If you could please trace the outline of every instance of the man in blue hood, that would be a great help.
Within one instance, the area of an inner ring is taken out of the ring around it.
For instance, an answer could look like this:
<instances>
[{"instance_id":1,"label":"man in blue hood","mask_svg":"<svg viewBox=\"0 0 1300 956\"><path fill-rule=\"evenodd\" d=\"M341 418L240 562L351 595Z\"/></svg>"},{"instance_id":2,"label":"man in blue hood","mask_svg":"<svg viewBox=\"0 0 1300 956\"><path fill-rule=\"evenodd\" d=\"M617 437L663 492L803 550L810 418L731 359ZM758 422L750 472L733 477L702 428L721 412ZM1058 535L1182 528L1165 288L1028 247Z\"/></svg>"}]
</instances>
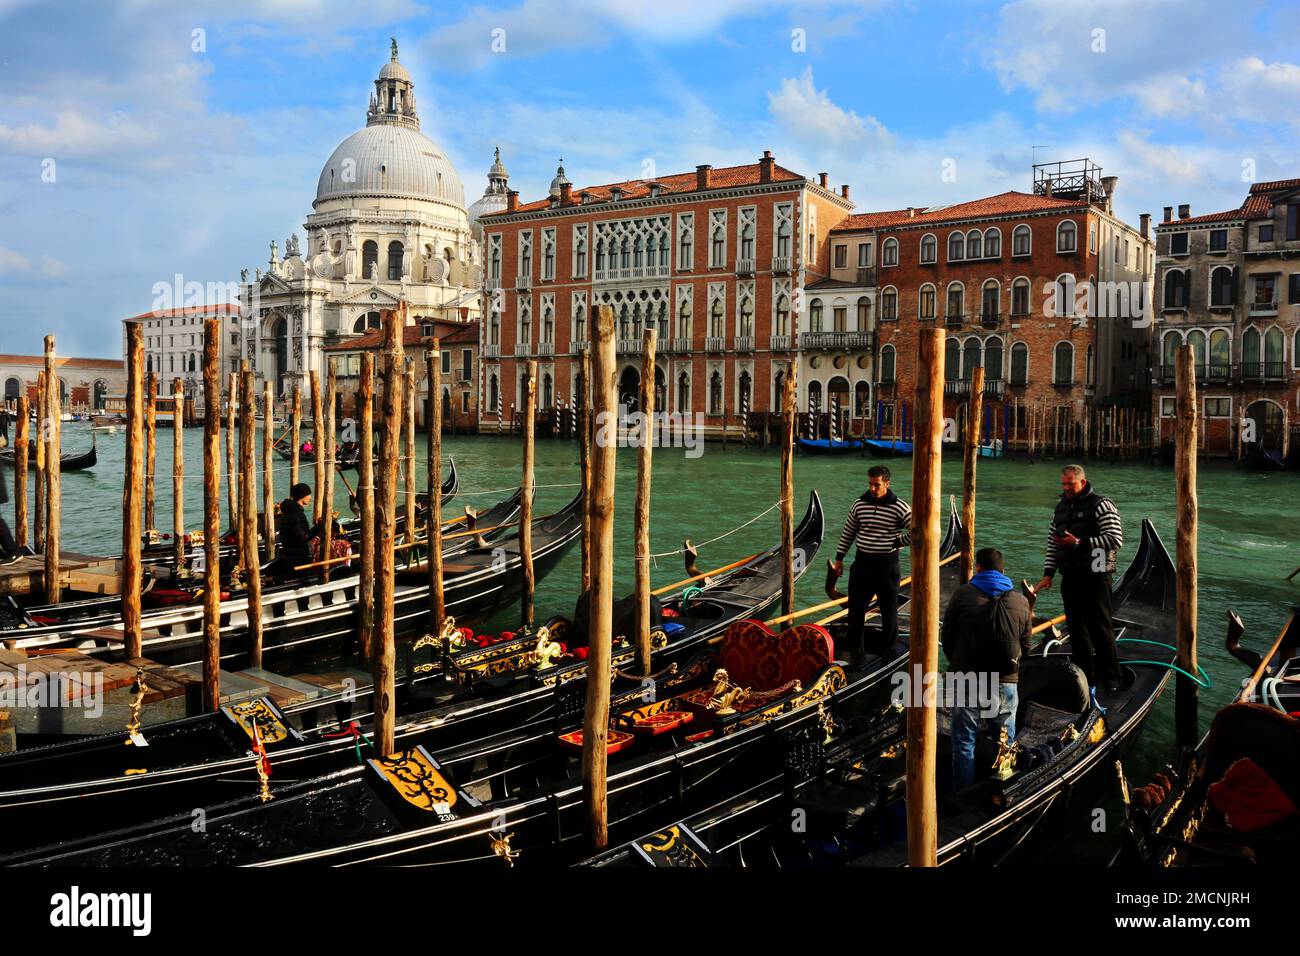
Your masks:
<instances>
[{"instance_id":1,"label":"man in blue hood","mask_svg":"<svg viewBox=\"0 0 1300 956\"><path fill-rule=\"evenodd\" d=\"M976 737L982 726L996 733L1005 725L1010 739L1016 734L1015 719L1018 702L1018 670L1021 657L1028 652L1032 629L1032 612L1027 600L1014 588L1011 579L1004 572L1004 557L998 549L984 548L975 554L976 571L969 583L959 586L953 593L942 622L942 647L952 673L969 675L965 681L955 682L957 693L965 697L951 702L953 790L960 789L974 782ZM998 706L996 716L987 716L994 703ZM989 691L988 695L971 693L977 688Z\"/></svg>"}]
</instances>

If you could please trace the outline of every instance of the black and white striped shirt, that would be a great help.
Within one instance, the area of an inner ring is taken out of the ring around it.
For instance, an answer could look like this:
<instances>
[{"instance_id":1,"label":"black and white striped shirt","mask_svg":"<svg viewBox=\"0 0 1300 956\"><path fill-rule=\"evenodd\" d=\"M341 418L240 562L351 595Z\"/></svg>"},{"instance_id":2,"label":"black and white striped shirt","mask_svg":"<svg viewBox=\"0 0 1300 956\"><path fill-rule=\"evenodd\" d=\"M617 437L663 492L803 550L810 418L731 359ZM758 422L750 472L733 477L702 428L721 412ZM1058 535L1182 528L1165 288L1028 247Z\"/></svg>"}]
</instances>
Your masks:
<instances>
[{"instance_id":1,"label":"black and white striped shirt","mask_svg":"<svg viewBox=\"0 0 1300 956\"><path fill-rule=\"evenodd\" d=\"M851 507L841 535L836 554L836 562L841 560L855 544L858 552L870 554L886 554L894 552L910 543L911 507L889 490L883 498L876 499L867 494L857 499Z\"/></svg>"},{"instance_id":2,"label":"black and white striped shirt","mask_svg":"<svg viewBox=\"0 0 1300 956\"><path fill-rule=\"evenodd\" d=\"M1044 568L1045 576L1052 576L1060 568L1086 570L1095 573L1111 573L1115 571L1118 552L1124 544L1121 517L1114 503L1108 498L1094 493L1088 484L1085 494L1078 499L1063 499L1058 505L1050 528ZM1079 537L1079 544L1072 548L1057 544L1056 537L1067 530Z\"/></svg>"}]
</instances>

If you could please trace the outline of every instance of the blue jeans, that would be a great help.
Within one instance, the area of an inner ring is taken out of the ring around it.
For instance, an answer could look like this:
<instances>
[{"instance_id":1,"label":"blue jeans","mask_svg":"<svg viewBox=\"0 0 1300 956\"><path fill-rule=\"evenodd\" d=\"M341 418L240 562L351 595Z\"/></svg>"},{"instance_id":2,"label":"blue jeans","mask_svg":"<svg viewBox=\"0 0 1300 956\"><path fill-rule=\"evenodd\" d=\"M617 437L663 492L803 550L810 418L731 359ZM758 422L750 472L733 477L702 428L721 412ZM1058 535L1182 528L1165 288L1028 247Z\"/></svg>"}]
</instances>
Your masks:
<instances>
[{"instance_id":1,"label":"blue jeans","mask_svg":"<svg viewBox=\"0 0 1300 956\"><path fill-rule=\"evenodd\" d=\"M996 717L984 717L980 711L988 709L977 706L954 707L951 712L952 787L956 791L974 782L976 738L981 728L988 728L996 734L1001 727L1006 726L1009 739L1015 739L1015 718L1018 705L1018 684L998 682L999 710Z\"/></svg>"}]
</instances>

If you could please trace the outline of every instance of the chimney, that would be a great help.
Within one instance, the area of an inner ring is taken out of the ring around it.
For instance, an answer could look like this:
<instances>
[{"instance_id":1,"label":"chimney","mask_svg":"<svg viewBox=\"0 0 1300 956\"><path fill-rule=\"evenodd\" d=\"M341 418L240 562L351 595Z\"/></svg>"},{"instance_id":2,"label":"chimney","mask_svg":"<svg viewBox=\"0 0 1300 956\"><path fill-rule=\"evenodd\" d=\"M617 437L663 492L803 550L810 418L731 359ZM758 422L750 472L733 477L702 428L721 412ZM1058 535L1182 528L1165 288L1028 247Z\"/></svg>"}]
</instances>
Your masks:
<instances>
[{"instance_id":1,"label":"chimney","mask_svg":"<svg viewBox=\"0 0 1300 956\"><path fill-rule=\"evenodd\" d=\"M1151 214L1147 213L1142 213L1140 216L1140 234L1143 239L1148 239L1150 235Z\"/></svg>"},{"instance_id":2,"label":"chimney","mask_svg":"<svg viewBox=\"0 0 1300 956\"><path fill-rule=\"evenodd\" d=\"M1113 197L1118 181L1118 176L1108 176L1102 178L1101 182L1106 198L1106 203L1105 208L1108 213L1113 212Z\"/></svg>"},{"instance_id":3,"label":"chimney","mask_svg":"<svg viewBox=\"0 0 1300 956\"><path fill-rule=\"evenodd\" d=\"M1178 208L1178 219L1186 219L1191 217L1191 209L1190 204L1180 204Z\"/></svg>"},{"instance_id":4,"label":"chimney","mask_svg":"<svg viewBox=\"0 0 1300 956\"><path fill-rule=\"evenodd\" d=\"M828 188L828 172L820 172L819 175L819 185L824 189Z\"/></svg>"},{"instance_id":5,"label":"chimney","mask_svg":"<svg viewBox=\"0 0 1300 956\"><path fill-rule=\"evenodd\" d=\"M507 193L507 212L512 212L518 210L518 200L519 194L517 190L509 190Z\"/></svg>"},{"instance_id":6,"label":"chimney","mask_svg":"<svg viewBox=\"0 0 1300 956\"><path fill-rule=\"evenodd\" d=\"M841 196L845 199L849 199L850 191L850 186L847 184L843 184L841 187Z\"/></svg>"},{"instance_id":7,"label":"chimney","mask_svg":"<svg viewBox=\"0 0 1300 956\"><path fill-rule=\"evenodd\" d=\"M562 182L560 185L560 193L559 200L561 206L567 206L571 204L571 195L572 187L570 182Z\"/></svg>"},{"instance_id":8,"label":"chimney","mask_svg":"<svg viewBox=\"0 0 1300 956\"><path fill-rule=\"evenodd\" d=\"M697 190L703 191L711 188L711 173L712 169L711 165L705 164L696 166L697 178Z\"/></svg>"},{"instance_id":9,"label":"chimney","mask_svg":"<svg viewBox=\"0 0 1300 956\"><path fill-rule=\"evenodd\" d=\"M774 160L771 150L765 150L759 163L760 171L760 183L769 183L773 180Z\"/></svg>"},{"instance_id":10,"label":"chimney","mask_svg":"<svg viewBox=\"0 0 1300 956\"><path fill-rule=\"evenodd\" d=\"M1163 222L1167 223L1172 221L1173 213L1173 206L1165 206L1163 209Z\"/></svg>"},{"instance_id":11,"label":"chimney","mask_svg":"<svg viewBox=\"0 0 1300 956\"><path fill-rule=\"evenodd\" d=\"M908 207L908 218L915 218L916 210L912 207Z\"/></svg>"}]
</instances>

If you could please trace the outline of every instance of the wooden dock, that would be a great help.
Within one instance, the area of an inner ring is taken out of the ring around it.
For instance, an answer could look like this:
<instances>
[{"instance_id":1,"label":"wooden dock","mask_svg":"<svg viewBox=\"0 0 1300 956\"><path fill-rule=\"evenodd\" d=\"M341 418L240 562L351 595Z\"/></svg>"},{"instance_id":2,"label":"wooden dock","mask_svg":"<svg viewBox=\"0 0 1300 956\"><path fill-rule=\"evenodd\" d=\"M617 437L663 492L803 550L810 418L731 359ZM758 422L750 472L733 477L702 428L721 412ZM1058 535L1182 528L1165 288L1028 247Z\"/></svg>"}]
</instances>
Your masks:
<instances>
[{"instance_id":1,"label":"wooden dock","mask_svg":"<svg viewBox=\"0 0 1300 956\"><path fill-rule=\"evenodd\" d=\"M118 593L118 569L117 560L69 552L62 552L59 564L63 589L95 594ZM38 554L25 556L15 563L0 567L0 597L9 595L18 596L40 595L44 593L44 556Z\"/></svg>"}]
</instances>

